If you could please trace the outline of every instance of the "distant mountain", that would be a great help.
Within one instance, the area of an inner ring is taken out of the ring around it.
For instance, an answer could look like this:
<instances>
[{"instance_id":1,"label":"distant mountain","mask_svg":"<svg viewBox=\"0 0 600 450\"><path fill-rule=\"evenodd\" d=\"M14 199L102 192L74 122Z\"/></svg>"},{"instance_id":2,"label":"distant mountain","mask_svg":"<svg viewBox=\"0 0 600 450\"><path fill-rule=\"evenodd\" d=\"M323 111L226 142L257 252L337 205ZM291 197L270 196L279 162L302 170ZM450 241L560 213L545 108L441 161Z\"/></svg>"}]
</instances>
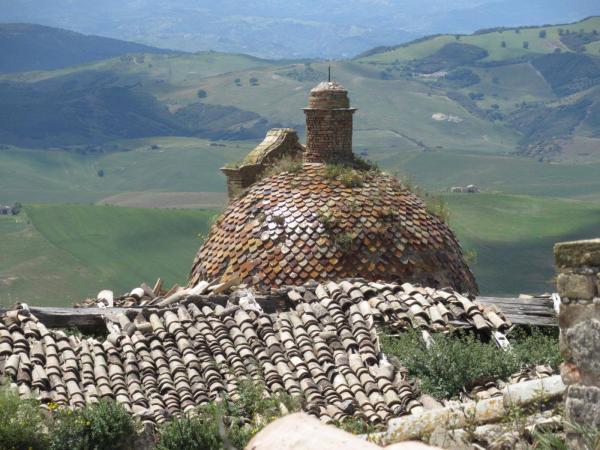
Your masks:
<instances>
[{"instance_id":1,"label":"distant mountain","mask_svg":"<svg viewBox=\"0 0 600 450\"><path fill-rule=\"evenodd\" d=\"M71 31L39 25L18 23L6 23L0 26L0 72L15 72L56 69L120 56L130 53L174 53L172 51L106 37L90 36Z\"/></svg>"},{"instance_id":2,"label":"distant mountain","mask_svg":"<svg viewBox=\"0 0 600 450\"><path fill-rule=\"evenodd\" d=\"M279 124L303 130L304 117L298 106L305 104L308 89L327 77L328 65L334 78L348 87L359 111L356 117L357 149L385 148L392 152L413 151L437 152L453 150L526 155L541 161L591 163L600 160L600 16L569 24L483 30L470 35L441 34L394 47L376 49L350 61L269 61L243 55L212 52L173 54L135 54L55 71L20 73L0 76L0 143L38 147L56 147L78 145L99 145L117 139L157 136L196 136L214 139L260 139L267 128Z\"/></svg>"},{"instance_id":3,"label":"distant mountain","mask_svg":"<svg viewBox=\"0 0 600 450\"><path fill-rule=\"evenodd\" d=\"M205 104L195 101L172 112L152 95L140 88L140 83L126 84L114 73L88 70L31 83L9 81L0 83L0 142L20 145L68 147L74 146L81 151L81 145L98 145L114 139L147 137L152 136L193 136L217 139L260 139L272 124L255 112L244 111L236 107ZM91 147L84 147L85 152L90 151Z\"/></svg>"},{"instance_id":4,"label":"distant mountain","mask_svg":"<svg viewBox=\"0 0 600 450\"><path fill-rule=\"evenodd\" d=\"M139 0L133 1L111 0L0 0L0 20L7 22L31 22L71 29L88 34L98 34L158 46L190 51L209 50L244 53L267 58L298 58L307 57L330 58L351 57L378 45L392 45L433 33L469 33L481 28L567 22L600 13L598 0L394 0L264 0L252 2L237 0Z\"/></svg>"}]
</instances>

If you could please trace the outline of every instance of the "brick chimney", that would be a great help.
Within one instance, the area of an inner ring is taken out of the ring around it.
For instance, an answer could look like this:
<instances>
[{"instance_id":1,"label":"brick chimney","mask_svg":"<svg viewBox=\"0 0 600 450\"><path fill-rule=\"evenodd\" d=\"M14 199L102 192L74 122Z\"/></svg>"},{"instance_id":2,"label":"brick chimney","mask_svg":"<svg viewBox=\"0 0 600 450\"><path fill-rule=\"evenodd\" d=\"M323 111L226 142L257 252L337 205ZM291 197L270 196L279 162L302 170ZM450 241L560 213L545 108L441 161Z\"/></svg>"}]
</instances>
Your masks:
<instances>
[{"instance_id":1,"label":"brick chimney","mask_svg":"<svg viewBox=\"0 0 600 450\"><path fill-rule=\"evenodd\" d=\"M304 157L305 162L341 163L353 161L352 144L352 129L353 113L357 110L350 107L349 99L345 88L337 82L325 81L320 83L310 91L308 107L303 109L306 116L307 139Z\"/></svg>"}]
</instances>

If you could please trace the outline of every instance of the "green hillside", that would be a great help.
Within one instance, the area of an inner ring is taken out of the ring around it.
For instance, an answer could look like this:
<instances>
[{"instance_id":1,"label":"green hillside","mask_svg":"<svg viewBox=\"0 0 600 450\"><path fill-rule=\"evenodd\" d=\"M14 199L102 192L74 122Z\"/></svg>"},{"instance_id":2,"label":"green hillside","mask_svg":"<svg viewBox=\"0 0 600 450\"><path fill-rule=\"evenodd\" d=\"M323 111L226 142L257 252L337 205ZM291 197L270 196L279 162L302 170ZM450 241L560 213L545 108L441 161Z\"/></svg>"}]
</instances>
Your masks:
<instances>
[{"instance_id":1,"label":"green hillside","mask_svg":"<svg viewBox=\"0 0 600 450\"><path fill-rule=\"evenodd\" d=\"M26 149L11 147L0 150L0 204L11 204L16 201L24 203L94 203L106 197L125 192L225 192L225 178L218 169L227 162L238 160L249 151L254 143L233 141L217 142L191 138L154 138L137 140L117 141L110 144L120 151L85 154L57 150L51 151ZM103 176L99 176L100 169Z\"/></svg>"},{"instance_id":2,"label":"green hillside","mask_svg":"<svg viewBox=\"0 0 600 450\"><path fill-rule=\"evenodd\" d=\"M17 23L1 23L0 28L0 46L3 50L0 54L0 72L16 72L55 69L95 61L102 60L131 53L175 53L170 51L136 43L96 36L90 36L62 29L33 24Z\"/></svg>"},{"instance_id":3,"label":"green hillside","mask_svg":"<svg viewBox=\"0 0 600 450\"><path fill-rule=\"evenodd\" d=\"M567 240L596 238L600 232L600 204L553 198L543 198L527 196L514 196L491 194L449 194L444 196L450 213L450 225L454 229L465 248L476 252L476 262L472 266L483 295L515 295L521 293L539 293L554 290L554 260L552 251L554 243Z\"/></svg>"},{"instance_id":4,"label":"green hillside","mask_svg":"<svg viewBox=\"0 0 600 450\"><path fill-rule=\"evenodd\" d=\"M215 139L259 139L270 126L292 126L302 131L304 122L302 111L309 89L326 77L329 65L334 77L349 89L353 105L360 108L355 117L355 141L360 151L381 148L393 152L440 150L526 156L541 161L584 164L600 162L600 47L600 16L572 24L533 28L503 29L466 36L437 36L385 50L376 50L350 61L268 61L241 55L209 52L177 55L138 54L59 70L5 75L0 83L0 142L33 148L97 146L118 139L158 136L194 136ZM507 53L519 40L520 50L515 55Z\"/></svg>"},{"instance_id":5,"label":"green hillside","mask_svg":"<svg viewBox=\"0 0 600 450\"><path fill-rule=\"evenodd\" d=\"M194 255L201 242L198 235L207 231L210 222L217 210L161 210L139 209L105 206L61 205L29 205L21 215L14 217L0 217L0 240L2 244L0 255L0 304L6 306L17 301L47 305L68 305L94 295L102 289L112 289L117 294L123 293L145 281L152 283L161 276L167 284L184 283Z\"/></svg>"},{"instance_id":6,"label":"green hillside","mask_svg":"<svg viewBox=\"0 0 600 450\"><path fill-rule=\"evenodd\" d=\"M471 35L454 35L446 34L425 38L395 47L385 47L372 50L358 57L361 61L372 62L391 62L396 60L405 61L424 58L431 55L448 43L459 42L473 45L485 49L488 54L483 60L488 61L497 61L511 59L534 53L553 53L557 48L563 51L576 51L581 48L577 45L582 41L592 40L584 46L583 53L596 54L599 39L594 37L594 29L600 34L600 16L594 16L575 23L558 25L511 28L500 28L488 31L483 30ZM580 39L574 37L580 34L585 36ZM524 41L528 43L527 49L523 45Z\"/></svg>"}]
</instances>

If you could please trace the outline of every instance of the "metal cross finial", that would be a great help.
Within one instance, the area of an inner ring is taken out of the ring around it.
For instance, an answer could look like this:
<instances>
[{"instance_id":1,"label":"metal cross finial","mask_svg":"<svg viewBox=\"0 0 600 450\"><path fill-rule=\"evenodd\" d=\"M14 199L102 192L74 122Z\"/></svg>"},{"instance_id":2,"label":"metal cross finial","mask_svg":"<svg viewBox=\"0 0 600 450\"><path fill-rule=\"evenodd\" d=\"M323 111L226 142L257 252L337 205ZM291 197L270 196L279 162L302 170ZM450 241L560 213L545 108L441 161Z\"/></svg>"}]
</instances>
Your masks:
<instances>
[{"instance_id":1,"label":"metal cross finial","mask_svg":"<svg viewBox=\"0 0 600 450\"><path fill-rule=\"evenodd\" d=\"M328 82L331 82L331 66L328 66Z\"/></svg>"}]
</instances>

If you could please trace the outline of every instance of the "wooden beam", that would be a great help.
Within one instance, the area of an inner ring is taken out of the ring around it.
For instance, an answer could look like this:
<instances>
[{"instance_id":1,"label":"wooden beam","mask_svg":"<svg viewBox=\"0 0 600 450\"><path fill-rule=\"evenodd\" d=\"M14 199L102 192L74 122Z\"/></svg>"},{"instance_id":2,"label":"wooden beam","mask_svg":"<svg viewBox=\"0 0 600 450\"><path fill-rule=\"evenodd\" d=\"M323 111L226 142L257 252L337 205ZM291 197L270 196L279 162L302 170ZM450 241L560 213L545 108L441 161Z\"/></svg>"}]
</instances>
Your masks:
<instances>
[{"instance_id":1,"label":"wooden beam","mask_svg":"<svg viewBox=\"0 0 600 450\"><path fill-rule=\"evenodd\" d=\"M159 308L153 307L105 308L40 307L36 306L29 306L30 311L45 325L50 328L77 328L83 331L106 332L105 319L123 314L132 319L139 313L146 315ZM485 305L495 305L515 324L557 326L557 321L552 300L536 298L532 299L485 297L477 297L476 302ZM270 314L277 311L286 310L292 306L292 302L284 295L270 295L268 296L256 296L256 300L266 313ZM195 296L189 299L198 304L206 302L216 303L225 306L229 298L227 295L208 296ZM0 315L7 310L0 307ZM174 309L176 306L166 309Z\"/></svg>"},{"instance_id":2,"label":"wooden beam","mask_svg":"<svg viewBox=\"0 0 600 450\"><path fill-rule=\"evenodd\" d=\"M502 311L509 320L515 324L551 326L558 326L557 318L554 309L554 305L552 299L548 298L515 298L493 297L482 297L476 297L476 302L485 305L495 305Z\"/></svg>"}]
</instances>

